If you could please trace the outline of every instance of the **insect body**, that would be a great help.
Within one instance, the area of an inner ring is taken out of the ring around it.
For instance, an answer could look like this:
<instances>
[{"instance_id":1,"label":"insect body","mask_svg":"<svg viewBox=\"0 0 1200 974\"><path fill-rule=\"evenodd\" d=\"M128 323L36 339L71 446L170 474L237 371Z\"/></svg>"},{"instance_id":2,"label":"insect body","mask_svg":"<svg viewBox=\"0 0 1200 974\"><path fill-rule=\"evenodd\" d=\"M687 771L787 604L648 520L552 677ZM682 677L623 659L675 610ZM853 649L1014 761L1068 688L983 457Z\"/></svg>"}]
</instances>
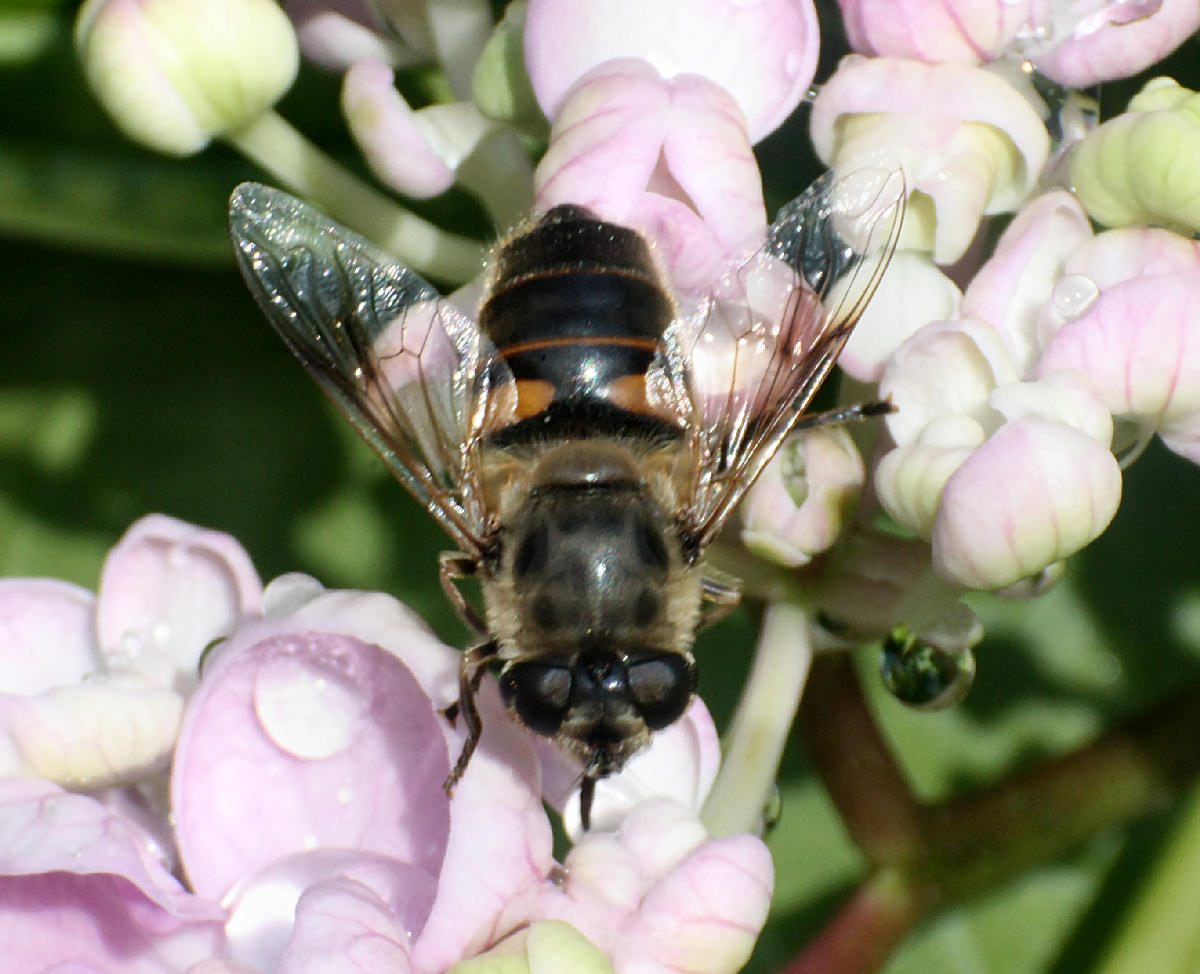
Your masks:
<instances>
[{"instance_id":1,"label":"insect body","mask_svg":"<svg viewBox=\"0 0 1200 974\"><path fill-rule=\"evenodd\" d=\"M469 733L446 790L466 769L482 728L473 697L484 672L495 669L506 708L530 731L550 738L582 762L584 825L595 781L612 773L687 708L697 681L691 646L696 630L736 605L737 586L706 569L702 554L792 427L829 370L882 273L898 232L904 196L900 174L864 173L837 182L827 176L782 212L761 251L738 263L712 290L683 309L668 295L644 237L577 206L558 206L497 250L477 323L442 300L430 286L360 237L286 194L257 184L240 185L231 201L231 230L244 276L278 332L399 478L447 529L460 551L441 557L442 585L482 641L462 656L458 707ZM454 585L469 574L481 582L486 616L481 618Z\"/></svg>"}]
</instances>

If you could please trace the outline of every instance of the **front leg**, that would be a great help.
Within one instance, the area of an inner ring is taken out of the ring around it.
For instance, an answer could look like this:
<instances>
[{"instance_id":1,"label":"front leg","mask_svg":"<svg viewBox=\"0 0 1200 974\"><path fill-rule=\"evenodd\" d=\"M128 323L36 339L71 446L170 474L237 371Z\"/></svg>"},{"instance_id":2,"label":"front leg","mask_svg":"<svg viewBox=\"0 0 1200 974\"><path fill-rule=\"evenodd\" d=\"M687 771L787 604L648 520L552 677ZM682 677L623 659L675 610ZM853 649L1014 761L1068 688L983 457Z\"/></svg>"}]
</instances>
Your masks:
<instances>
[{"instance_id":1,"label":"front leg","mask_svg":"<svg viewBox=\"0 0 1200 974\"><path fill-rule=\"evenodd\" d=\"M467 600L455 583L459 579L475 576L479 567L475 559L460 552L443 552L439 557L439 578L444 591L462 620L480 636L485 637L490 635L485 622Z\"/></svg>"},{"instance_id":2,"label":"front leg","mask_svg":"<svg viewBox=\"0 0 1200 974\"><path fill-rule=\"evenodd\" d=\"M741 587L737 579L708 567L701 581L702 608L698 628L703 628L716 622L728 615L739 603L741 598Z\"/></svg>"},{"instance_id":3,"label":"front leg","mask_svg":"<svg viewBox=\"0 0 1200 974\"><path fill-rule=\"evenodd\" d=\"M460 661L459 676L459 700L444 712L452 724L460 714L468 731L462 750L454 767L443 786L447 795L452 795L454 787L463 775L478 744L482 730L482 722L474 699L481 680L488 666L498 651L498 644L492 639L463 653Z\"/></svg>"}]
</instances>

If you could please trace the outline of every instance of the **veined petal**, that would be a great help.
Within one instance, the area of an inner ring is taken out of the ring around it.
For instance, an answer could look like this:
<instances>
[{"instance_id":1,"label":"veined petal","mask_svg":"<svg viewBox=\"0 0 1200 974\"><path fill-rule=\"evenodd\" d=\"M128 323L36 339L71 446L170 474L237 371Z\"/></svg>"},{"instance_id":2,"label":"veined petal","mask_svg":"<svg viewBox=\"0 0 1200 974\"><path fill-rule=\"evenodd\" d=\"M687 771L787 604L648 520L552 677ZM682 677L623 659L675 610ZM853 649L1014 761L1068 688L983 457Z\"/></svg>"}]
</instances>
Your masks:
<instances>
[{"instance_id":1,"label":"veined petal","mask_svg":"<svg viewBox=\"0 0 1200 974\"><path fill-rule=\"evenodd\" d=\"M908 57L934 63L958 62L977 63L994 59L1006 51L1029 26L1039 4L1024 0L866 0L839 0L849 39L854 50L866 54Z\"/></svg>"},{"instance_id":2,"label":"veined petal","mask_svg":"<svg viewBox=\"0 0 1200 974\"><path fill-rule=\"evenodd\" d=\"M113 679L93 679L82 684L58 686L32 697L0 698L0 735L6 744L0 751L5 765L0 773L34 775L69 787L94 789L121 784L168 766L183 712L183 699L174 690L125 684Z\"/></svg>"},{"instance_id":3,"label":"veined petal","mask_svg":"<svg viewBox=\"0 0 1200 974\"><path fill-rule=\"evenodd\" d=\"M773 871L770 855L762 841L746 834L705 842L650 890L632 923L628 925L613 952L614 968L619 972L626 970L733 974L746 963L766 919L773 889Z\"/></svg>"},{"instance_id":4,"label":"veined petal","mask_svg":"<svg viewBox=\"0 0 1200 974\"><path fill-rule=\"evenodd\" d=\"M992 255L975 275L963 296L962 316L982 318L993 325L1005 341L1018 374L1028 377L1040 352L1039 316L1043 308L1054 300L1056 286L1062 277L1065 262L1093 237L1090 223L1075 198L1065 191L1055 190L1033 200L1021 209L999 240Z\"/></svg>"},{"instance_id":5,"label":"veined petal","mask_svg":"<svg viewBox=\"0 0 1200 974\"><path fill-rule=\"evenodd\" d=\"M1182 88L1170 79L1158 78L1148 82L1142 92L1131 101L1128 111L1097 128L1077 147L1071 161L1071 177L1080 200L1097 221L1113 227L1135 224L1159 224L1190 234L1200 228L1200 181L1195 160L1200 156L1200 94Z\"/></svg>"},{"instance_id":6,"label":"veined petal","mask_svg":"<svg viewBox=\"0 0 1200 974\"><path fill-rule=\"evenodd\" d=\"M1200 410L1200 280L1192 273L1138 277L1107 287L1088 313L1064 325L1052 339L1038 365L1042 372L1065 368L1078 369L1089 376L1107 408L1115 415L1136 417L1144 425L1159 432L1169 447L1177 440L1182 455L1194 457L1194 429Z\"/></svg>"},{"instance_id":7,"label":"veined petal","mask_svg":"<svg viewBox=\"0 0 1200 974\"><path fill-rule=\"evenodd\" d=\"M1029 414L1000 428L985 445L968 457L946 483L932 534L934 565L943 576L968 588L993 589L1014 583L1066 557L1093 541L1107 526L1120 503L1121 475L1113 453L1092 437L1066 424Z\"/></svg>"},{"instance_id":8,"label":"veined petal","mask_svg":"<svg viewBox=\"0 0 1200 974\"><path fill-rule=\"evenodd\" d=\"M1200 6L1192 0L1165 0L1130 4L1121 0L1114 0L1102 16L1089 18L1078 23L1069 37L1046 53L1035 56L1033 60L1039 70L1050 78L1068 87L1082 88L1104 81L1133 76L1166 56L1200 28ZM1135 11L1133 16L1128 15L1130 6Z\"/></svg>"}]
</instances>

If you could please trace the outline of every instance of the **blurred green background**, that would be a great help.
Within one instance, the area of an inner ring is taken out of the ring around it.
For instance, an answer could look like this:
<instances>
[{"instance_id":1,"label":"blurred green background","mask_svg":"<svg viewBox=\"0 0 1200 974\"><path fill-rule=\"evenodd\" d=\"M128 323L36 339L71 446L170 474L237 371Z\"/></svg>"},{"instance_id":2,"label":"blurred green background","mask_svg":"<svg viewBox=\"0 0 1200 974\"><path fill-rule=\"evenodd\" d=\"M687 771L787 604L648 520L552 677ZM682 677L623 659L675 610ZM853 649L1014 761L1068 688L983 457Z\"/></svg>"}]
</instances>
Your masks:
<instances>
[{"instance_id":1,"label":"blurred green background","mask_svg":"<svg viewBox=\"0 0 1200 974\"><path fill-rule=\"evenodd\" d=\"M329 586L385 589L413 605L451 642L466 638L437 588L434 559L447 540L328 405L262 319L236 273L224 231L225 201L237 181L262 175L221 146L189 160L170 160L141 151L119 137L85 88L69 42L73 6L35 0L0 4L0 559L0 575L52 575L95 588L103 557L133 520L154 510L231 533L247 548L264 579L292 569L311 572ZM877 687L875 649L858 654L874 706L919 794L932 800L961 792L1080 746L1121 717L1141 712L1200 675L1200 471L1156 446L1127 473L1125 500L1113 528L1071 563L1065 580L1044 599L1015 606L980 597L975 605L988 624L975 689L957 709L935 715L908 712ZM1073 855L925 924L895 958L888 971L1018 972L1090 970L1114 921L1135 901L1140 881L1172 820L1170 807L1156 817L1097 837ZM751 969L773 970L821 927L861 875L862 864L796 746L784 762L782 818L771 839L779 874L775 913ZM747 608L701 639L702 691L721 723L728 719L753 645L753 610ZM336 110L338 80L307 69L281 111L324 147L357 166ZM796 195L816 170L800 116L761 147L772 205ZM1200 48L1192 41L1168 66L1182 82L1197 86ZM464 215L461 231L484 234L473 207L451 198L434 205ZM1120 109L1136 83L1105 89L1106 111ZM831 26L823 70L829 71L839 49Z\"/></svg>"}]
</instances>

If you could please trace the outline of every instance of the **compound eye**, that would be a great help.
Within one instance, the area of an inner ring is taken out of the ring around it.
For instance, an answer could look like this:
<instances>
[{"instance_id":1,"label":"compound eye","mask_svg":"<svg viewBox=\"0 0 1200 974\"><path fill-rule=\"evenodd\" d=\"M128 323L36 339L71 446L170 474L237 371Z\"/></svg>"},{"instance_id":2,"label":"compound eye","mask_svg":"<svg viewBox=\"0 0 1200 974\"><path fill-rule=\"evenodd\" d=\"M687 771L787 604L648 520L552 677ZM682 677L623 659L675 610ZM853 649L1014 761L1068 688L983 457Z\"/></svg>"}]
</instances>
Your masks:
<instances>
[{"instance_id":1,"label":"compound eye","mask_svg":"<svg viewBox=\"0 0 1200 974\"><path fill-rule=\"evenodd\" d=\"M565 716L570 699L572 680L569 668L557 663L526 662L514 664L502 673L499 680L502 699L507 708L515 712L523 724L535 734L550 737L557 732Z\"/></svg>"},{"instance_id":2,"label":"compound eye","mask_svg":"<svg viewBox=\"0 0 1200 974\"><path fill-rule=\"evenodd\" d=\"M695 686L695 672L693 664L683 655L675 652L642 656L627 663L628 687L642 718L650 729L658 730L668 726L680 717L688 705Z\"/></svg>"}]
</instances>

